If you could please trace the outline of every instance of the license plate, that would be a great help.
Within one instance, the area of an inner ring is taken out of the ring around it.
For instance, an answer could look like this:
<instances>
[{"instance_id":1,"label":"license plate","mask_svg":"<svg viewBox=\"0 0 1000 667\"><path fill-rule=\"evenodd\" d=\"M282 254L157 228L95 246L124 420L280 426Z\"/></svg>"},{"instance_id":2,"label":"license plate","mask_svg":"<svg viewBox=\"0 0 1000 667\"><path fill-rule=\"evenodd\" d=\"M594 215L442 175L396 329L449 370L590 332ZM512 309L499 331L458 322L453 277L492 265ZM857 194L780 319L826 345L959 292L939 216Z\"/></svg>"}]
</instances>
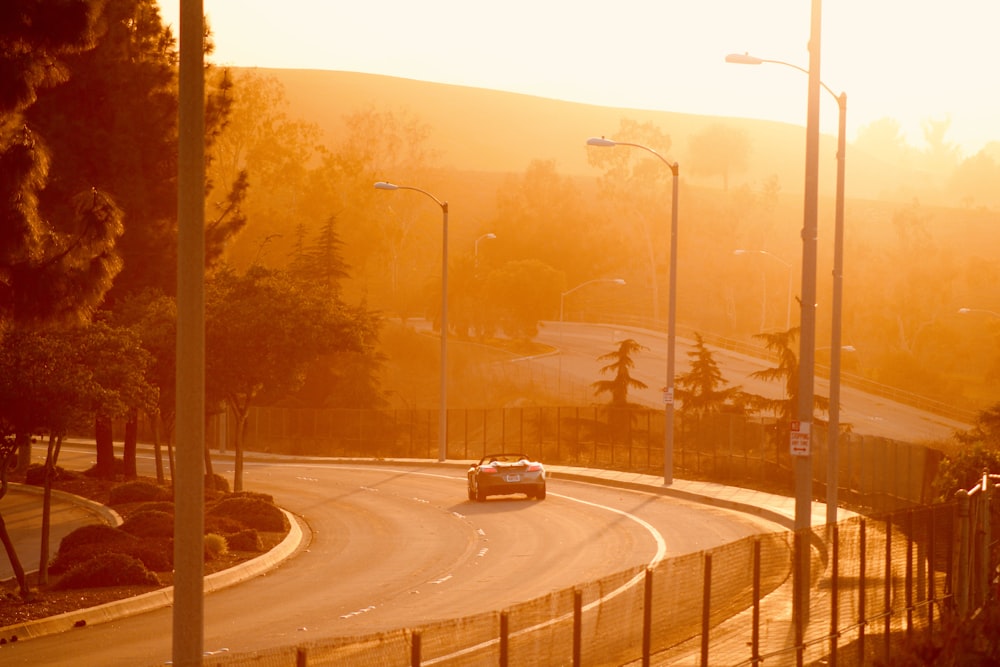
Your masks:
<instances>
[{"instance_id":1,"label":"license plate","mask_svg":"<svg viewBox=\"0 0 1000 667\"><path fill-rule=\"evenodd\" d=\"M507 474L504 479L508 482L519 482L521 477L517 474Z\"/></svg>"}]
</instances>

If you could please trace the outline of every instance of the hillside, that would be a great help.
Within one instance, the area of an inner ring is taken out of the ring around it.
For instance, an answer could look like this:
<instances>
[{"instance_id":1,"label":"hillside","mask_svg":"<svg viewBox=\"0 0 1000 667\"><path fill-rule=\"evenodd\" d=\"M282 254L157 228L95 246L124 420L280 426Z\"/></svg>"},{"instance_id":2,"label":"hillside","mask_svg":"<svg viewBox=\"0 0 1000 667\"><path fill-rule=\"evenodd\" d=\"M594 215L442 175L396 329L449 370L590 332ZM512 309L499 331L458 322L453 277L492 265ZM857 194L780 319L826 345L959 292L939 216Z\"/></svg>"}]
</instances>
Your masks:
<instances>
[{"instance_id":1,"label":"hillside","mask_svg":"<svg viewBox=\"0 0 1000 667\"><path fill-rule=\"evenodd\" d=\"M732 117L704 116L669 112L594 106L493 90L425 82L378 75L334 71L258 69L257 73L277 79L284 87L292 115L319 125L325 133L328 144L342 134L344 115L363 109L407 109L431 126L431 143L440 154L440 166L474 172L522 172L533 159L553 159L562 174L593 176L595 171L587 164L584 143L588 137L598 135L613 136L622 118L653 123L671 136L673 146L669 157L680 162L682 176L689 182L698 182L684 166L690 163L690 139L718 122L745 131L752 145L748 171L732 176L730 185L758 184L776 174L785 193L801 192L804 181L804 126L740 118L736 99ZM867 155L848 153L848 197L870 199L897 191L907 175L892 171ZM833 196L835 184L836 137L821 137L821 195ZM835 113L832 103L823 113ZM719 187L718 182L704 184Z\"/></svg>"}]
</instances>

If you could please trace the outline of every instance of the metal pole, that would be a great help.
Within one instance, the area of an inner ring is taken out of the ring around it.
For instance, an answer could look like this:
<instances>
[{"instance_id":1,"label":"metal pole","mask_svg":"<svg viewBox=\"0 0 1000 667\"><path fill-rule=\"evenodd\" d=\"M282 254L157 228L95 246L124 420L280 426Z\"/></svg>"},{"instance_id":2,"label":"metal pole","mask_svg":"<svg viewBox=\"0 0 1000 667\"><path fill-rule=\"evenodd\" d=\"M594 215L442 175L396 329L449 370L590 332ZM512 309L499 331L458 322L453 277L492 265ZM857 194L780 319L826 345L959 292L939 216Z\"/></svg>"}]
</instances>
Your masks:
<instances>
[{"instance_id":1,"label":"metal pole","mask_svg":"<svg viewBox=\"0 0 1000 667\"><path fill-rule=\"evenodd\" d=\"M418 192L428 197L441 207L443 216L442 235L442 273L440 362L440 394L439 431L439 461L443 462L447 456L447 343L448 325L447 321L448 295L448 203L440 200L428 191L412 186L398 185L385 181L379 181L374 184L376 189L385 190L410 190Z\"/></svg>"},{"instance_id":2,"label":"metal pole","mask_svg":"<svg viewBox=\"0 0 1000 667\"><path fill-rule=\"evenodd\" d=\"M671 235L670 248L668 305L668 329L667 352L666 384L664 400L665 404L664 484L671 485L673 481L674 429L675 408L674 403L676 316L676 290L678 222L679 174L679 164L668 162L672 175Z\"/></svg>"},{"instance_id":3,"label":"metal pole","mask_svg":"<svg viewBox=\"0 0 1000 667\"><path fill-rule=\"evenodd\" d=\"M663 162L671 169L672 176L671 240L669 277L669 300L666 384L664 388L665 421L664 466L664 485L673 484L674 412L674 378L676 315L676 278L677 256L678 216L679 164L669 161L650 147L640 144L593 137L587 140L587 145L604 147L627 146L638 148L650 153Z\"/></svg>"},{"instance_id":4,"label":"metal pole","mask_svg":"<svg viewBox=\"0 0 1000 667\"><path fill-rule=\"evenodd\" d=\"M204 138L203 5L202 0L182 0L180 4L179 48L180 52L178 138L178 247L176 369L176 447L174 557L175 570L172 648L172 663L185 667L202 664L203 644L203 579L204 471L203 464L205 403L204 386Z\"/></svg>"},{"instance_id":5,"label":"metal pole","mask_svg":"<svg viewBox=\"0 0 1000 667\"><path fill-rule=\"evenodd\" d=\"M808 532L811 526L812 480L811 429L813 415L815 350L818 181L820 72L821 0L812 0L809 48L809 75L807 115L804 214L802 237L803 245L798 403L797 416L801 436L808 439L804 450L793 456L795 483L795 530L801 546L796 551L798 558L796 573L797 589L793 607L797 628L801 633L808 622L808 611L810 570Z\"/></svg>"},{"instance_id":6,"label":"metal pole","mask_svg":"<svg viewBox=\"0 0 1000 667\"><path fill-rule=\"evenodd\" d=\"M441 324L440 359L440 384L439 447L439 461L444 462L447 457L447 359L448 311L448 202L441 202L443 215L442 242L442 291Z\"/></svg>"},{"instance_id":7,"label":"metal pole","mask_svg":"<svg viewBox=\"0 0 1000 667\"><path fill-rule=\"evenodd\" d=\"M838 516L839 460L839 426L841 371L844 232L844 210L846 131L846 93L842 93L837 97L839 112L834 247L831 348L831 361L828 448L827 493L826 507L828 524L836 524Z\"/></svg>"}]
</instances>

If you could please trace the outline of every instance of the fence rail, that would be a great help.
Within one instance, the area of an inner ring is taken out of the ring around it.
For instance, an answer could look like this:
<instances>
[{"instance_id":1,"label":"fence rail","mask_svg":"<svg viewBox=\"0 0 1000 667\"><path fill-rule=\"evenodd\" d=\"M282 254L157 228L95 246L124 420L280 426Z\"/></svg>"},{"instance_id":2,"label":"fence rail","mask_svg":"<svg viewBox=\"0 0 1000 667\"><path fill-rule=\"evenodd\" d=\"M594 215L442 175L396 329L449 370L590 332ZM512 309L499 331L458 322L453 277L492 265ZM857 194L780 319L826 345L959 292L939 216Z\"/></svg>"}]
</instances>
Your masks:
<instances>
[{"instance_id":1,"label":"fence rail","mask_svg":"<svg viewBox=\"0 0 1000 667\"><path fill-rule=\"evenodd\" d=\"M954 603L963 567L956 556L964 549L957 502L868 517L856 516L837 525L813 529L808 536L817 579L811 590L808 624L797 642L791 619L794 534L789 532L764 533L704 552L666 559L653 568L633 568L498 611L358 638L341 638L238 655L205 658L205 665L277 667L335 665L504 665L511 664L582 665L720 665L859 664L887 663L901 646L920 637L929 638L946 624L962 619ZM996 556L990 556L991 573L996 571Z\"/></svg>"},{"instance_id":2,"label":"fence rail","mask_svg":"<svg viewBox=\"0 0 1000 667\"><path fill-rule=\"evenodd\" d=\"M489 452L520 451L552 464L661 473L664 465L664 412L647 408L619 409L602 406L582 407L528 407L481 409L453 409L447 411L447 459L472 461ZM423 458L438 458L438 411L408 409L380 410L256 408L251 411L245 434L245 445L249 450L296 455ZM787 434L772 420L754 419L735 414L722 414L692 421L679 414L675 424L673 470L677 476L795 494ZM929 447L870 436L843 434L839 439L838 498L864 511L881 512L931 503L933 499L932 482L943 454ZM817 498L824 498L827 473L826 432L814 432L813 451L814 490ZM235 442L234 428L211 428L212 446L231 449Z\"/></svg>"},{"instance_id":3,"label":"fence rail","mask_svg":"<svg viewBox=\"0 0 1000 667\"><path fill-rule=\"evenodd\" d=\"M905 642L941 631L946 621L961 620L993 598L999 553L988 523L997 513L991 484L948 503L933 504L932 484L942 453L925 446L847 434L840 439L839 497L863 513L834 526L819 527L800 537L790 531L762 534L704 552L666 559L651 569L633 568L501 610L381 634L276 648L251 654L206 658L205 665L303 666L356 664L389 665L571 664L576 665L704 665L869 664L885 660ZM450 459L476 459L487 451L523 451L548 463L642 471L663 471L664 419L660 410L595 407L532 407L448 411L447 454ZM316 410L261 408L252 411L245 435L247 449L301 455L437 458L437 412L432 410ZM794 486L786 435L776 423L720 414L710 419L676 421L674 469L679 476L791 492ZM809 544L813 563L808 621L797 638L792 616L794 545ZM826 451L823 432L813 435L814 497L825 497ZM233 430L218 427L215 446L232 447Z\"/></svg>"}]
</instances>

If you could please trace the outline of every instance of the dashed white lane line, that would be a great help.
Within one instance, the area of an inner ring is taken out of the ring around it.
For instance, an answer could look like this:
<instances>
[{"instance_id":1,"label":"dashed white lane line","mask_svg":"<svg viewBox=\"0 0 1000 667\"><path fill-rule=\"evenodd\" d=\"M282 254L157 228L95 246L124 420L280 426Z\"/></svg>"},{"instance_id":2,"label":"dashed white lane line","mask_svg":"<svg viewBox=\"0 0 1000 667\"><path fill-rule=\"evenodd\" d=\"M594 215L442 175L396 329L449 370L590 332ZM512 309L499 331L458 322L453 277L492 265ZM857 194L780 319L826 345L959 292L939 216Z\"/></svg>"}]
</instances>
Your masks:
<instances>
[{"instance_id":1,"label":"dashed white lane line","mask_svg":"<svg viewBox=\"0 0 1000 667\"><path fill-rule=\"evenodd\" d=\"M354 611L344 615L340 616L341 619L346 619L366 613L375 609L375 605L371 605L362 609Z\"/></svg>"}]
</instances>

